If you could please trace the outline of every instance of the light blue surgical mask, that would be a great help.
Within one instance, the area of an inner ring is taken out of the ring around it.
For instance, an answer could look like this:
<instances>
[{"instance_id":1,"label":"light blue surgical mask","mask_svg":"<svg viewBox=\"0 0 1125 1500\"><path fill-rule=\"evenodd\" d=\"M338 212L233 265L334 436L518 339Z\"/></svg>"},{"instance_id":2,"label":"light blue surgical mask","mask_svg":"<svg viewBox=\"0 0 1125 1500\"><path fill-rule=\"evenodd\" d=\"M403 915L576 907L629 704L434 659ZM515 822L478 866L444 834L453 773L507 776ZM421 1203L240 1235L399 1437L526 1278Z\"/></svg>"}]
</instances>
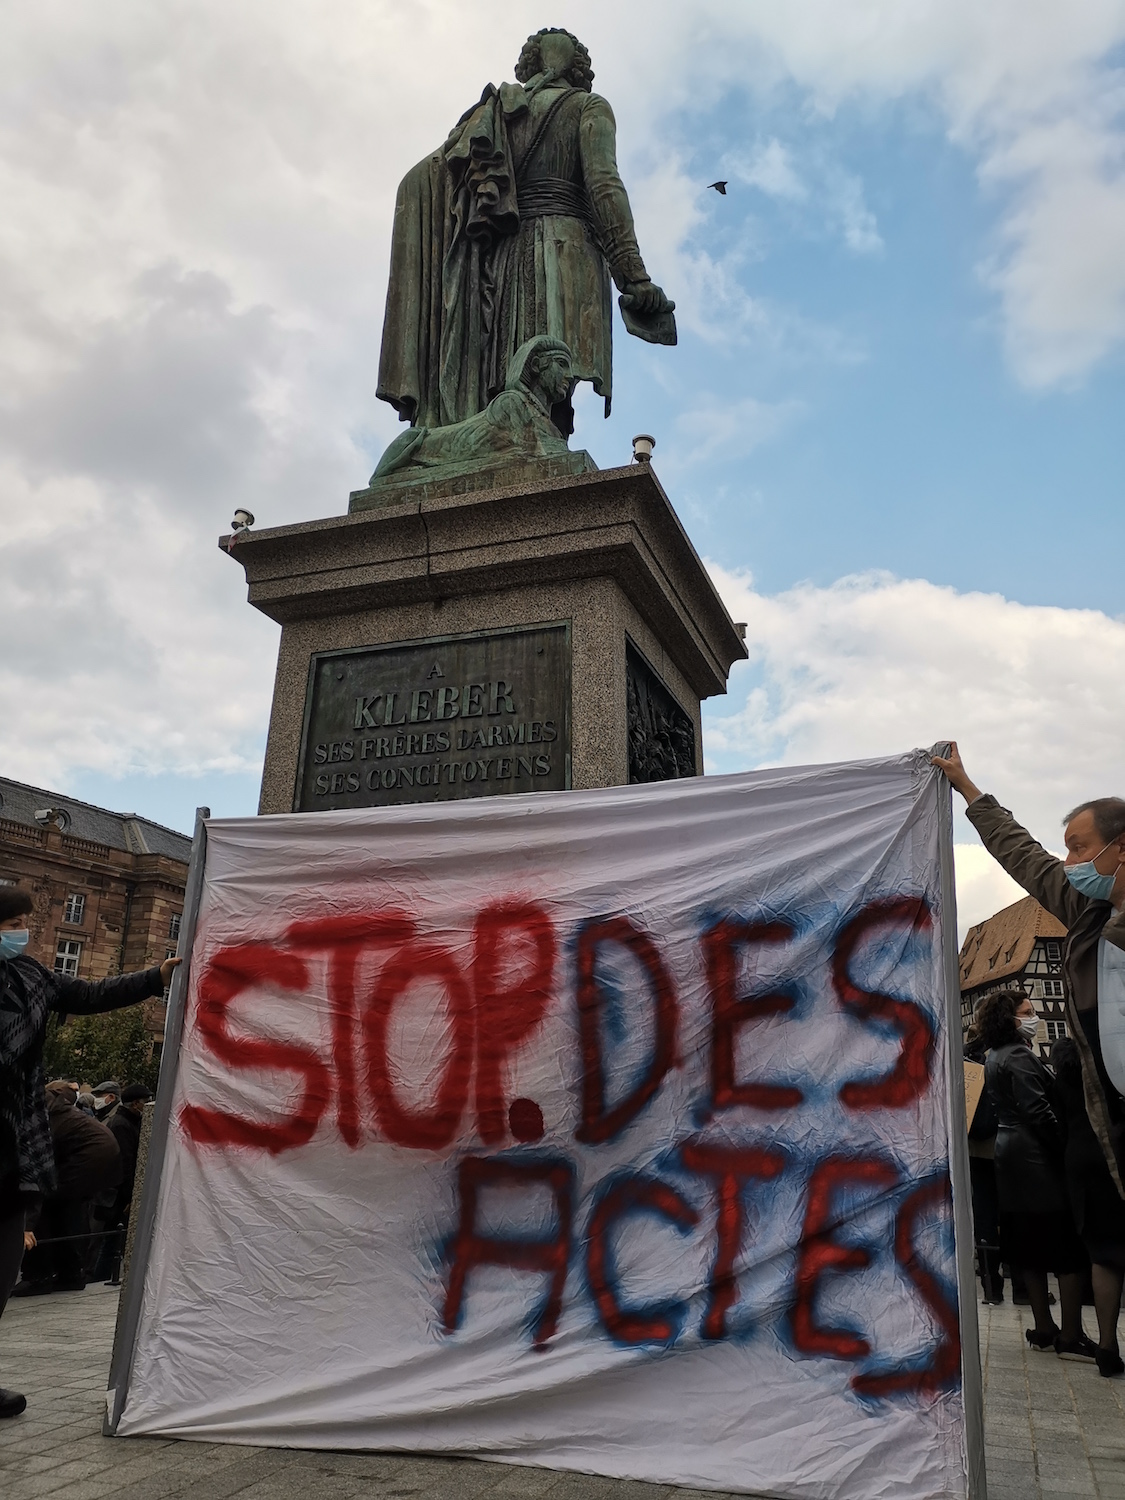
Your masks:
<instances>
[{"instance_id":1,"label":"light blue surgical mask","mask_svg":"<svg viewBox=\"0 0 1125 1500\"><path fill-rule=\"evenodd\" d=\"M16 957L26 949L29 941L29 932L26 928L22 930L7 930L0 932L0 957L9 959Z\"/></svg>"},{"instance_id":2,"label":"light blue surgical mask","mask_svg":"<svg viewBox=\"0 0 1125 1500\"><path fill-rule=\"evenodd\" d=\"M1017 1023L1024 1038L1030 1042L1035 1040L1037 1033L1039 1021L1038 1015L1017 1017Z\"/></svg>"},{"instance_id":3,"label":"light blue surgical mask","mask_svg":"<svg viewBox=\"0 0 1125 1500\"><path fill-rule=\"evenodd\" d=\"M1117 875L1117 869L1112 874L1102 875L1096 868L1095 860L1110 846L1108 842L1094 859L1065 867L1066 878L1077 891L1091 899L1104 901L1109 900Z\"/></svg>"}]
</instances>

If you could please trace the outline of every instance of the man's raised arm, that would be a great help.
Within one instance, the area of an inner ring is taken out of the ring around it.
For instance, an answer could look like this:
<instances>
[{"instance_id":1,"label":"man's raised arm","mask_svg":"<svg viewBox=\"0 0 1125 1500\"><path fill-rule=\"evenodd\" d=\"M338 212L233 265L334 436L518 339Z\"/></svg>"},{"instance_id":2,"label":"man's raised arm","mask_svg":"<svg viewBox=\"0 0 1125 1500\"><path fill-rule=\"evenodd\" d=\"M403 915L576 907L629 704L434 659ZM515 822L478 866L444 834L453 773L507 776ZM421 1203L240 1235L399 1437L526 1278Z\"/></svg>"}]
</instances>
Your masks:
<instances>
[{"instance_id":1,"label":"man's raised arm","mask_svg":"<svg viewBox=\"0 0 1125 1500\"><path fill-rule=\"evenodd\" d=\"M1088 902L1067 880L1062 862L1042 847L993 796L981 792L968 776L955 742L951 742L948 757L934 756L931 762L943 771L950 783L967 801L966 815L979 834L987 850L1017 883L1069 929Z\"/></svg>"}]
</instances>

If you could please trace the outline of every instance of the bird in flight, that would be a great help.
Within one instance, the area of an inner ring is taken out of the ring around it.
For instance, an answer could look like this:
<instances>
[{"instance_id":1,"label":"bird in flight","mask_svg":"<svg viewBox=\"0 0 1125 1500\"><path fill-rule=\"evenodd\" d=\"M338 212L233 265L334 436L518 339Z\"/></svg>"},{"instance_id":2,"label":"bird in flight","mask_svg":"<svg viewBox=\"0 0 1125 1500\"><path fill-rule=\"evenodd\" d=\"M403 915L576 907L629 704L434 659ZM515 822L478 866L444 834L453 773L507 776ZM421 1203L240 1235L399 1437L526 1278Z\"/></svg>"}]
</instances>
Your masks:
<instances>
[{"instance_id":1,"label":"bird in flight","mask_svg":"<svg viewBox=\"0 0 1125 1500\"><path fill-rule=\"evenodd\" d=\"M727 190L728 180L721 180L709 184L708 188L714 188L721 196L726 196Z\"/></svg>"}]
</instances>

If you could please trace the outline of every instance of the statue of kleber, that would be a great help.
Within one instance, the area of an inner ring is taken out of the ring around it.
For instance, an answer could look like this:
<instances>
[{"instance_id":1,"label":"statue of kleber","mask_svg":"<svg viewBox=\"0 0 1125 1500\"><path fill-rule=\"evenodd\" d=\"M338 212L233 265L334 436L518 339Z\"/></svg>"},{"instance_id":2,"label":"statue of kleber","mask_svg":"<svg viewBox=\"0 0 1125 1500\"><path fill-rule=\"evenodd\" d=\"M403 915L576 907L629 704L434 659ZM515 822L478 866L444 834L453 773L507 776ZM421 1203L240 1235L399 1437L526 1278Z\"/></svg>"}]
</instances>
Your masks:
<instances>
[{"instance_id":1,"label":"statue of kleber","mask_svg":"<svg viewBox=\"0 0 1125 1500\"><path fill-rule=\"evenodd\" d=\"M545 29L529 39L516 66L516 84L487 85L479 102L462 117L441 148L409 171L398 190L377 394L396 408L402 419L431 432L474 417L506 390L512 361L531 339L542 334L568 347L573 381L589 380L611 408L612 277L628 331L653 343L675 344L674 305L650 279L638 247L629 200L616 166L616 127L610 105L591 90L593 75L588 50L566 30ZM569 391L553 412L553 425L565 439L574 430Z\"/></svg>"}]
</instances>

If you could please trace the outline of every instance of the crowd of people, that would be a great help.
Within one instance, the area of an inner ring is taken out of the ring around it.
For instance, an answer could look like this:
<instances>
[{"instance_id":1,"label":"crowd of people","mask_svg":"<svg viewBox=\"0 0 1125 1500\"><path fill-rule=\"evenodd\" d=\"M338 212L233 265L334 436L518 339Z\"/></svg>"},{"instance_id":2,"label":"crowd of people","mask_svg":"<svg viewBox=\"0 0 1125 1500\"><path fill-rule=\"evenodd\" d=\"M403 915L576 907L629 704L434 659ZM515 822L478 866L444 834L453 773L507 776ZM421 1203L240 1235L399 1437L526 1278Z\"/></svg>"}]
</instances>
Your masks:
<instances>
[{"instance_id":1,"label":"crowd of people","mask_svg":"<svg viewBox=\"0 0 1125 1500\"><path fill-rule=\"evenodd\" d=\"M83 1290L88 1281L110 1276L118 1259L131 1208L143 1107L153 1096L144 1084L121 1085L109 1080L94 1089L61 1079L46 1085L47 1107L55 1169L55 1186L25 1218L25 1249L19 1281L10 1294L14 1297L40 1296L56 1292Z\"/></svg>"},{"instance_id":2,"label":"crowd of people","mask_svg":"<svg viewBox=\"0 0 1125 1500\"><path fill-rule=\"evenodd\" d=\"M106 1268L106 1243L116 1239L130 1207L143 1109L150 1093L139 1084L121 1088L117 1080L104 1080L92 1090L66 1080L44 1083L42 1056L49 1016L109 1012L162 994L180 960L171 958L148 970L90 982L50 971L27 953L30 934L28 920L35 906L30 892L17 885L0 886L0 1315L11 1294L27 1296L77 1289ZM17 1416L27 1408L24 1394L0 1387L0 1419Z\"/></svg>"}]
</instances>

